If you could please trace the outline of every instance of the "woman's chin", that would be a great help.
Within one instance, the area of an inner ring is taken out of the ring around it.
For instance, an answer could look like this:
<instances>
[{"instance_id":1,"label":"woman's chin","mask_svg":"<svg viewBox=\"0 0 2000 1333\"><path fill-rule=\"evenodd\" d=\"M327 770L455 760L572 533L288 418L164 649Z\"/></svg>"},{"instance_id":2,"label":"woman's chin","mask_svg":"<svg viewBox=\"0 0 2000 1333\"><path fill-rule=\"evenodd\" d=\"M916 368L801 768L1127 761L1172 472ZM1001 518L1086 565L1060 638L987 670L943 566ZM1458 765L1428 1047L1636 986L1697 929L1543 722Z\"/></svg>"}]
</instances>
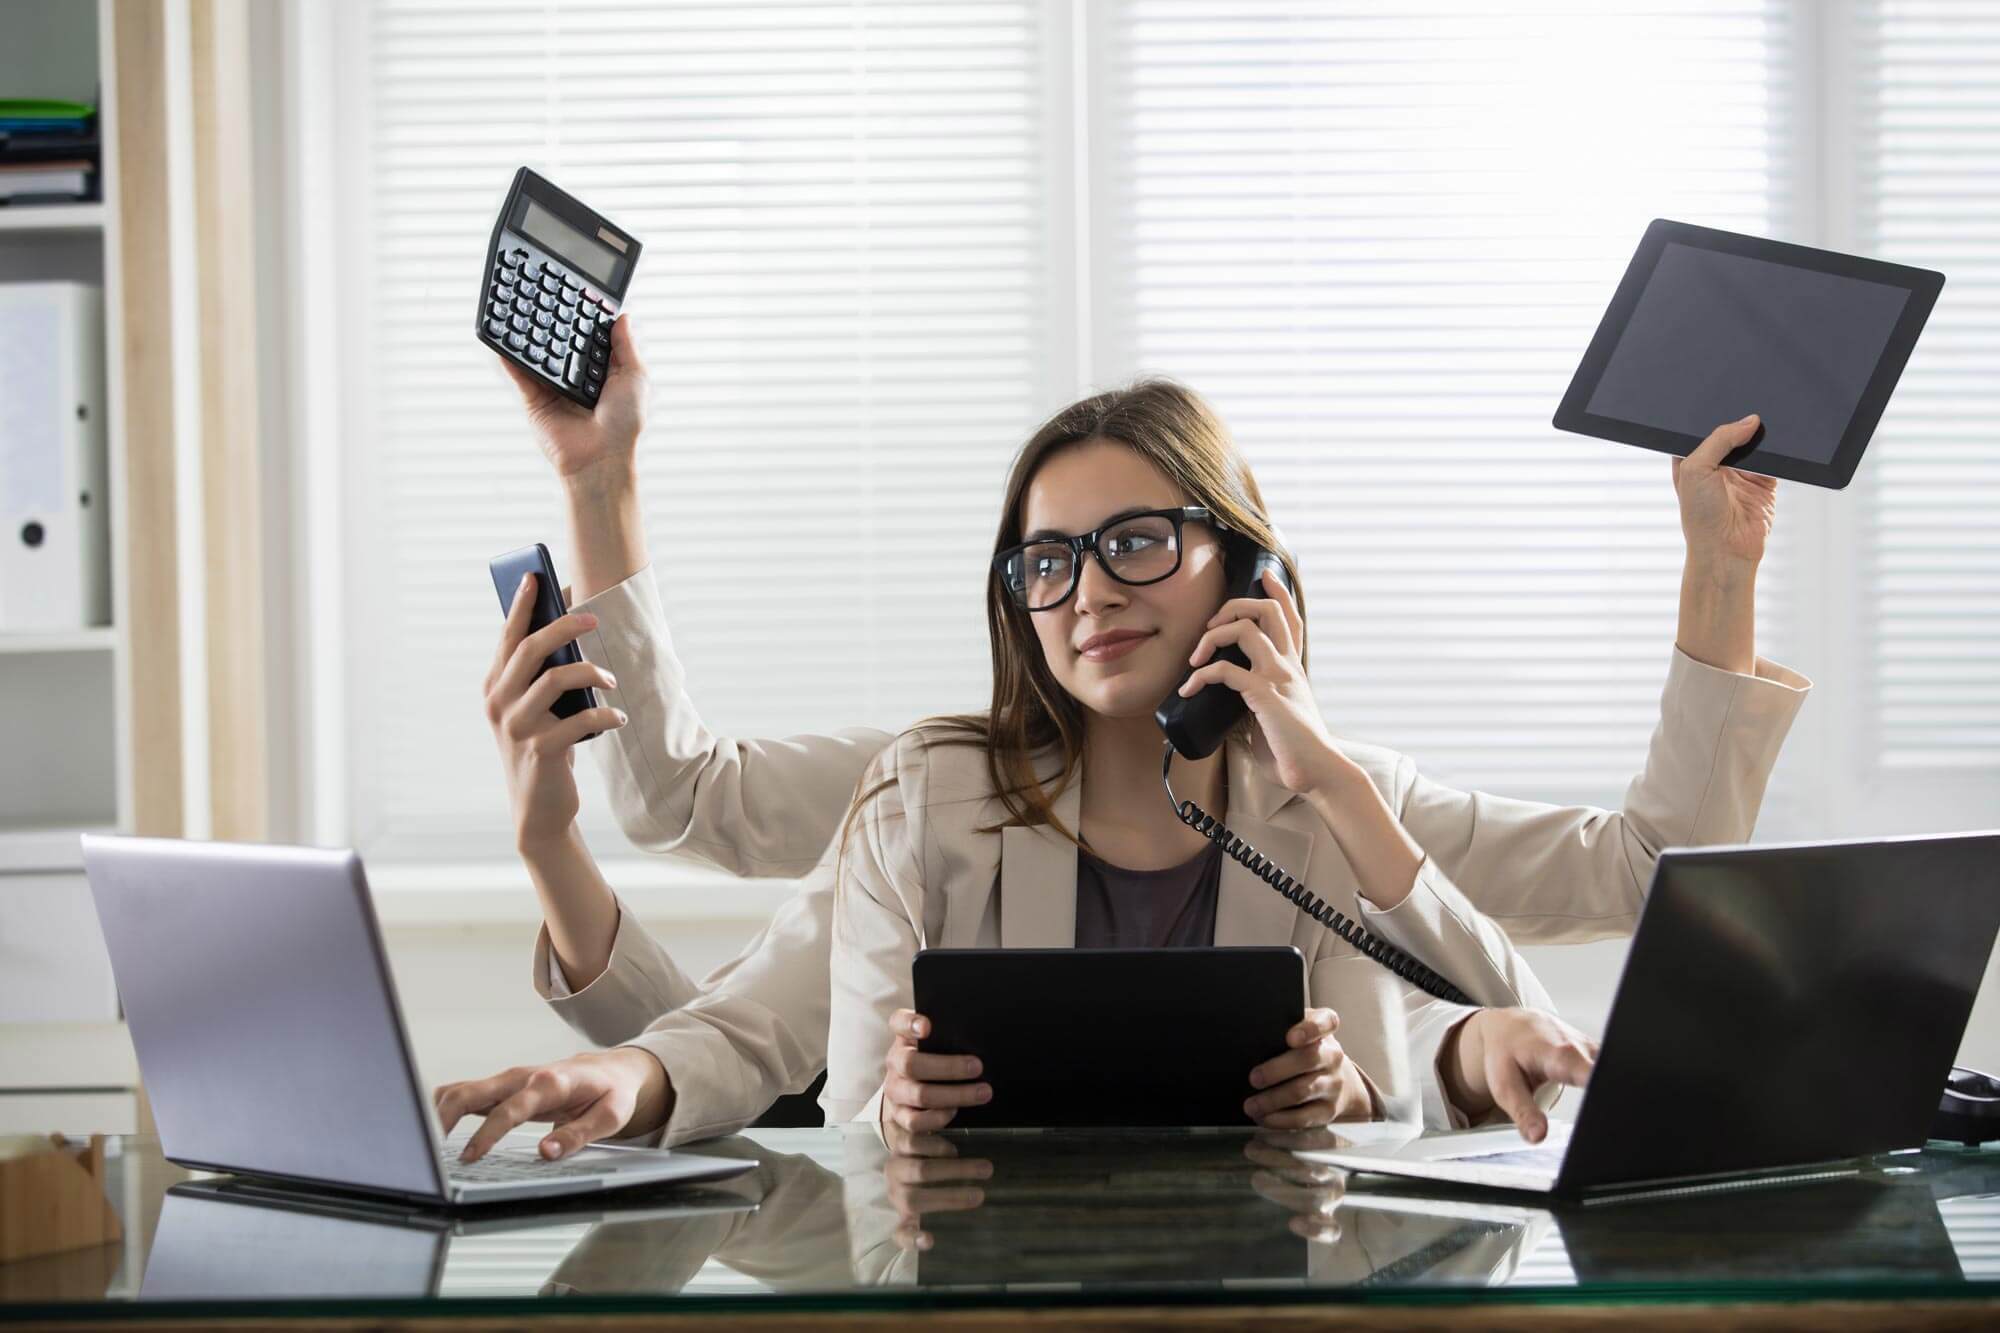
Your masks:
<instances>
[{"instance_id":1,"label":"woman's chin","mask_svg":"<svg viewBox=\"0 0 2000 1333\"><path fill-rule=\"evenodd\" d=\"M1110 719L1141 717L1151 718L1162 701L1173 687L1173 683L1121 679L1095 683L1093 688L1079 696L1079 701L1093 712Z\"/></svg>"}]
</instances>

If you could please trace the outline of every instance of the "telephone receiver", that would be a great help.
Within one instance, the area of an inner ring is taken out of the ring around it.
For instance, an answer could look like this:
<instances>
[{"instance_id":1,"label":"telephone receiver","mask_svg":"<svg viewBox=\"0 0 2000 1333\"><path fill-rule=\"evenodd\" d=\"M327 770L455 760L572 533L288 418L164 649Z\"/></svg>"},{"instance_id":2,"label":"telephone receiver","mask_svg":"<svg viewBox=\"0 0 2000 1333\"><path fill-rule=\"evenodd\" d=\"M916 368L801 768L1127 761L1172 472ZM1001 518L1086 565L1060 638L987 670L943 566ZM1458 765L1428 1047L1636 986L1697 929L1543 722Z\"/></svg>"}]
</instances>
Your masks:
<instances>
[{"instance_id":1,"label":"telephone receiver","mask_svg":"<svg viewBox=\"0 0 2000 1333\"><path fill-rule=\"evenodd\" d=\"M1182 697L1179 686L1199 668L1190 666L1152 715L1175 749L1190 759L1207 759L1246 708L1241 695L1218 680L1191 697ZM1221 598L1226 602L1239 597L1265 597L1264 570L1277 570L1278 579L1295 597L1298 592L1276 551L1267 550L1239 532L1223 533L1223 568L1229 577L1229 589ZM1214 657L1249 670L1250 660L1233 642L1216 649Z\"/></svg>"},{"instance_id":2,"label":"telephone receiver","mask_svg":"<svg viewBox=\"0 0 2000 1333\"><path fill-rule=\"evenodd\" d=\"M1171 694L1156 708L1155 719L1168 740L1163 759L1163 781L1178 818L1212 841L1309 916L1337 934L1362 953L1424 992L1459 1004L1474 1003L1468 995L1419 960L1383 941L1307 890L1295 878L1193 802L1176 799L1171 784L1171 764L1176 753L1195 761L1213 754L1247 707L1240 693L1225 683L1212 683L1190 697L1180 696L1177 688L1203 663L1187 669ZM1280 555L1240 533L1223 532L1227 599L1269 596L1261 581L1265 569L1275 570L1279 581L1296 596L1296 589ZM1221 646L1210 660L1228 660L1248 670L1251 662L1234 644Z\"/></svg>"}]
</instances>

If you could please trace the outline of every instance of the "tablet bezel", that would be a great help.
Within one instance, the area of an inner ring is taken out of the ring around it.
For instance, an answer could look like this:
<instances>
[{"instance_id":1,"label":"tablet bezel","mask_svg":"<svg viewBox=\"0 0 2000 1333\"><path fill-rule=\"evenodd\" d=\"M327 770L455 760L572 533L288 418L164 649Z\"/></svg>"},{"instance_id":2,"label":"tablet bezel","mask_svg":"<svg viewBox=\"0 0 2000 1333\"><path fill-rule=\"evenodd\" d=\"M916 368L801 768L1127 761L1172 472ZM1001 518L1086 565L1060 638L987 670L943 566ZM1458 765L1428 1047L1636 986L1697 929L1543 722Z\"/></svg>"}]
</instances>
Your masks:
<instances>
[{"instance_id":1,"label":"tablet bezel","mask_svg":"<svg viewBox=\"0 0 2000 1333\"><path fill-rule=\"evenodd\" d=\"M1824 464L1758 449L1764 434L1761 424L1750 442L1726 455L1724 464L1741 470L1838 489L1849 484L1943 285L1943 273L1675 221L1658 217L1649 224L1575 372L1551 423L1559 430L1684 457L1698 447L1704 437L1590 413L1585 409L1668 243L1674 243L1899 287L1910 294L1830 461Z\"/></svg>"}]
</instances>

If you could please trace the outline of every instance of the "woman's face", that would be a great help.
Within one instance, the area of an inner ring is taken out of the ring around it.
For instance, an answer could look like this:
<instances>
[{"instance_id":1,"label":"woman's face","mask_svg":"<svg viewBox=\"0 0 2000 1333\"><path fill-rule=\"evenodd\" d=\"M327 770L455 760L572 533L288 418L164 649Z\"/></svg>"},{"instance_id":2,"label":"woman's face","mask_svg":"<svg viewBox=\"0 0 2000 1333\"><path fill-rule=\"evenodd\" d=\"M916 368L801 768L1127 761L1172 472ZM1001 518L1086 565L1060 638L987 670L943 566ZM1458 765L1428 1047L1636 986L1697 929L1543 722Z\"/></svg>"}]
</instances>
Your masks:
<instances>
[{"instance_id":1,"label":"woman's face","mask_svg":"<svg viewBox=\"0 0 2000 1333\"><path fill-rule=\"evenodd\" d=\"M1074 594L1056 608L1028 615L1051 671L1063 688L1086 708L1106 717L1149 716L1181 679L1208 620L1220 606L1226 586L1222 546L1208 524L1190 522L1183 526L1183 554L1179 568L1164 581L1134 587L1113 579L1093 554L1083 557ZM1022 540L1050 534L1073 536L1098 529L1114 516L1132 510L1175 508L1194 502L1138 452L1118 442L1091 440L1060 449L1041 464L1023 495Z\"/></svg>"}]
</instances>

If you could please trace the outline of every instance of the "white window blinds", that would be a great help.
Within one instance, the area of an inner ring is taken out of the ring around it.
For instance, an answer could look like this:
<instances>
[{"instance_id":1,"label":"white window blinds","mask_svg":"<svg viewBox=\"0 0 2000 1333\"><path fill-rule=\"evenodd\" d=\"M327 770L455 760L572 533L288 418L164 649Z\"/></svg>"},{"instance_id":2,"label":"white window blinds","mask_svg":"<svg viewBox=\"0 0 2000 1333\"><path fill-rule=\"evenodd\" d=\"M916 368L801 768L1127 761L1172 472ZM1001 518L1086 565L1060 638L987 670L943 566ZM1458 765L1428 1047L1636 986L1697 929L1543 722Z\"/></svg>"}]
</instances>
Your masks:
<instances>
[{"instance_id":1,"label":"white window blinds","mask_svg":"<svg viewBox=\"0 0 2000 1333\"><path fill-rule=\"evenodd\" d=\"M505 857L506 803L477 694L501 624L485 560L540 538L569 569L554 475L530 440L511 387L469 330L487 237L514 167L526 162L637 234L647 247L627 302L655 385L642 459L650 542L693 691L717 729L756 736L870 723L897 729L926 712L984 706L987 676L982 583L1004 463L1048 403L1042 5L1035 3L558 4L376 0L365 13L356 107L372 117L359 158L363 196L366 390L348 518L352 554L369 576L351 580L350 797L357 842L384 857ZM588 821L609 827L591 763L580 762Z\"/></svg>"},{"instance_id":2,"label":"white window blinds","mask_svg":"<svg viewBox=\"0 0 2000 1333\"><path fill-rule=\"evenodd\" d=\"M1578 0L1507 5L1066 0L649 4L374 0L353 10L347 97L353 247L339 256L350 332L347 703L352 837L377 858L504 856L505 798L476 695L499 623L484 560L539 538L570 566L555 485L495 364L469 335L479 261L506 180L525 161L632 228L649 246L629 301L656 386L642 460L652 550L695 695L718 730L767 735L867 722L894 729L927 712L983 705L987 678L981 586L1003 464L1042 414L1082 390L1150 371L1180 376L1214 400L1244 443L1305 570L1322 707L1337 733L1400 747L1442 779L1522 796L1616 805L1649 737L1675 630L1682 543L1666 457L1554 432L1548 419L1645 222L1662 215L1944 268L1950 281L1854 487L1830 498L1781 487L1777 539L1760 578L1758 651L1852 688L1857 718L1803 718L1800 729L1837 728L1863 768L1889 774L2000 773L2000 471L1989 446L2000 401L2000 234L1993 183L2000 150L2000 3ZM1828 581L1791 562L1858 550L1861 583L1842 580L1796 625L1788 602ZM1845 770L1799 774L1825 806ZM1816 55L1835 28L1851 64ZM585 818L608 828L594 788Z\"/></svg>"},{"instance_id":3,"label":"white window blinds","mask_svg":"<svg viewBox=\"0 0 2000 1333\"><path fill-rule=\"evenodd\" d=\"M1099 136L1094 181L1099 373L1169 372L1205 392L1233 426L1301 563L1311 608L1312 670L1326 718L1337 733L1397 746L1436 776L1513 795L1617 804L1646 747L1675 633L1682 542L1667 457L1556 433L1548 420L1645 223L1655 215L1785 237L1795 221L1785 150L1790 102L1787 9L1775 3L1281 4L1122 0L1096 32ZM1761 582L1759 651L1783 661L1784 504Z\"/></svg>"},{"instance_id":4,"label":"white window blinds","mask_svg":"<svg viewBox=\"0 0 2000 1333\"><path fill-rule=\"evenodd\" d=\"M1894 3L1864 4L1856 19L1858 245L1869 253L1945 271L1947 284L1884 418L1862 472L1871 522L1864 548L1873 556L1866 612L1874 754L1885 778L1942 770L1989 780L2000 772L2000 457L1994 446L2000 416L2000 46L2000 3Z\"/></svg>"}]
</instances>

